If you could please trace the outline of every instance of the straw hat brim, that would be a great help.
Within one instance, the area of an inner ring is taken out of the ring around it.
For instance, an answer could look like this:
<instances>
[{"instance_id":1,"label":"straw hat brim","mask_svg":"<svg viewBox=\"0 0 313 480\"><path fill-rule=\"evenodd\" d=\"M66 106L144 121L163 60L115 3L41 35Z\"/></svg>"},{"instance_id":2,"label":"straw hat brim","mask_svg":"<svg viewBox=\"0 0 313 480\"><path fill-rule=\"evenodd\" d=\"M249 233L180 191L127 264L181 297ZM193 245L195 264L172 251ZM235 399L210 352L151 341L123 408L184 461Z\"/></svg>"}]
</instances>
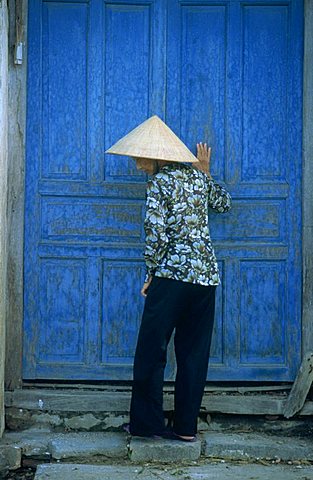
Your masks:
<instances>
[{"instance_id":1,"label":"straw hat brim","mask_svg":"<svg viewBox=\"0 0 313 480\"><path fill-rule=\"evenodd\" d=\"M179 162L196 163L198 160L187 147L176 135L158 116L154 115L142 123L108 149L105 153L120 155L125 155L137 158L144 158L154 160L162 160L174 162Z\"/></svg>"}]
</instances>

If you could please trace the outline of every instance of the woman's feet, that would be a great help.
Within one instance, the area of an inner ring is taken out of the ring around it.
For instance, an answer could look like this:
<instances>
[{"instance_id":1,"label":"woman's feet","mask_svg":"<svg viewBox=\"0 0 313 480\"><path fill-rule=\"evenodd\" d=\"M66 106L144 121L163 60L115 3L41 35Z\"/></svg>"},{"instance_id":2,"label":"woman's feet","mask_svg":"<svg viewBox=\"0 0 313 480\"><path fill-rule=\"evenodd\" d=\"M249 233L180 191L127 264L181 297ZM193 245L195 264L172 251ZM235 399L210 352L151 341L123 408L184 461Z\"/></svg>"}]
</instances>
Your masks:
<instances>
[{"instance_id":1,"label":"woman's feet","mask_svg":"<svg viewBox=\"0 0 313 480\"><path fill-rule=\"evenodd\" d=\"M183 436L175 434L175 435L181 439L181 440L189 442L187 441L195 441L196 437L197 436Z\"/></svg>"},{"instance_id":2,"label":"woman's feet","mask_svg":"<svg viewBox=\"0 0 313 480\"><path fill-rule=\"evenodd\" d=\"M123 430L127 432L129 435L130 433L130 424L128 423L126 423L122 425Z\"/></svg>"},{"instance_id":3,"label":"woman's feet","mask_svg":"<svg viewBox=\"0 0 313 480\"><path fill-rule=\"evenodd\" d=\"M151 438L159 439L163 438L167 439L178 440L186 442L193 442L197 441L197 439L196 435L192 436L187 436L179 435L174 432L171 430L167 430L162 433L163 434L157 435L135 435L137 436L141 436ZM125 431L129 434L131 434L130 429L130 423L126 423L122 425L124 431Z\"/></svg>"},{"instance_id":4,"label":"woman's feet","mask_svg":"<svg viewBox=\"0 0 313 480\"><path fill-rule=\"evenodd\" d=\"M172 431L165 438L173 439L174 440L178 440L186 442L193 442L197 441L197 437L196 435L192 436L187 436L179 435Z\"/></svg>"},{"instance_id":5,"label":"woman's feet","mask_svg":"<svg viewBox=\"0 0 313 480\"><path fill-rule=\"evenodd\" d=\"M153 435L155 434L147 435L137 435L136 433L136 436L148 437L149 438L160 439L163 437L160 435ZM126 423L122 425L123 430L127 432L128 434L132 435L130 431L130 423Z\"/></svg>"}]
</instances>

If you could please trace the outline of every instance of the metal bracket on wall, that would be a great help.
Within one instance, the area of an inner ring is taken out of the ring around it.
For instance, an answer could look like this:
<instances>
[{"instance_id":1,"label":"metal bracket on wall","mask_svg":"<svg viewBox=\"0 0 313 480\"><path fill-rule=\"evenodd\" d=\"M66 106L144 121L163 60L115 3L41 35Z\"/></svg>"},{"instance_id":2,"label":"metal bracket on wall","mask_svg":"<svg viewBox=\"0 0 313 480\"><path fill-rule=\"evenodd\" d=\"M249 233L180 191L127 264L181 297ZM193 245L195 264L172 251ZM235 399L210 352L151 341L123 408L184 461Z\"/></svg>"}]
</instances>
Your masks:
<instances>
[{"instance_id":1,"label":"metal bracket on wall","mask_svg":"<svg viewBox=\"0 0 313 480\"><path fill-rule=\"evenodd\" d=\"M23 39L24 35L23 12L23 0L15 0L15 34L14 57L14 64L21 65L23 62L24 44Z\"/></svg>"},{"instance_id":2,"label":"metal bracket on wall","mask_svg":"<svg viewBox=\"0 0 313 480\"><path fill-rule=\"evenodd\" d=\"M311 352L306 355L301 364L297 375L284 407L283 414L286 418L290 418L302 409L311 386L313 381L313 352Z\"/></svg>"}]
</instances>

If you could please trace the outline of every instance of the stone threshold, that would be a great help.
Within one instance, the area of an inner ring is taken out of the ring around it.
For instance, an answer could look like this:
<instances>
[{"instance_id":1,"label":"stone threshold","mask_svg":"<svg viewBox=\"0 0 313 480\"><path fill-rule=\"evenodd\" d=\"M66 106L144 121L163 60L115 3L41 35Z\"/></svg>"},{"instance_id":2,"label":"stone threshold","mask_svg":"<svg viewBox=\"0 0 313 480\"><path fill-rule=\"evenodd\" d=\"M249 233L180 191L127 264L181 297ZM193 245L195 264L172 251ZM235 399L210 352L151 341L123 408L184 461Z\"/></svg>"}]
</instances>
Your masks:
<instances>
[{"instance_id":1,"label":"stone threshold","mask_svg":"<svg viewBox=\"0 0 313 480\"><path fill-rule=\"evenodd\" d=\"M20 409L44 411L91 412L129 412L131 390L118 390L114 386L115 390L107 389L102 391L96 390L63 388L54 389L48 388L25 388L5 392L5 404L6 408L14 407ZM265 392L227 392L205 391L201 407L202 411L245 415L283 415L284 407L289 392L286 388L280 391ZM173 411L174 403L173 392L164 389L164 410ZM303 416L313 415L313 401L307 400L298 415Z\"/></svg>"},{"instance_id":2,"label":"stone threshold","mask_svg":"<svg viewBox=\"0 0 313 480\"><path fill-rule=\"evenodd\" d=\"M30 381L24 380L19 389L61 389L81 390L119 391L130 391L132 382L131 381L109 382L104 383L100 382L96 383L91 383L67 381L60 382L54 381L43 381L45 380ZM292 388L293 382L280 382L282 383L272 382L267 383L265 382L235 382L237 383L225 382L227 384L220 382L216 383L212 382L208 382L205 387L205 392L216 392L214 393L229 392L249 393L258 392L271 393L275 391L288 391ZM167 392L174 392L174 382L166 382L165 380L163 390Z\"/></svg>"}]
</instances>

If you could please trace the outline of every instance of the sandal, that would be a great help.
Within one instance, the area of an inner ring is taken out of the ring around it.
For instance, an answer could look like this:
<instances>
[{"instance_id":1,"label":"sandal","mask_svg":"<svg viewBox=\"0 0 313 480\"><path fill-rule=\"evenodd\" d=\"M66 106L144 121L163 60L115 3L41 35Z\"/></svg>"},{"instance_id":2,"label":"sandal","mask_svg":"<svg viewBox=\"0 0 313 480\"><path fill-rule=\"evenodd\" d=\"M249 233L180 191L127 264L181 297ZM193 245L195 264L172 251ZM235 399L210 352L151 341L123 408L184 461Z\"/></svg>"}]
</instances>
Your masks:
<instances>
[{"instance_id":1,"label":"sandal","mask_svg":"<svg viewBox=\"0 0 313 480\"><path fill-rule=\"evenodd\" d=\"M177 440L185 442L196 442L198 439L196 435L192 436L192 438L188 439L181 436L172 431L167 433L161 436L164 438L175 440Z\"/></svg>"},{"instance_id":2,"label":"sandal","mask_svg":"<svg viewBox=\"0 0 313 480\"><path fill-rule=\"evenodd\" d=\"M151 434L149 435L136 434L132 434L130 431L130 423L126 423L122 425L123 430L127 432L129 434L133 436L147 437L150 438L159 439L164 438L160 435Z\"/></svg>"},{"instance_id":3,"label":"sandal","mask_svg":"<svg viewBox=\"0 0 313 480\"><path fill-rule=\"evenodd\" d=\"M126 423L122 425L123 430L127 432L129 435L130 433L130 424L128 423Z\"/></svg>"}]
</instances>

